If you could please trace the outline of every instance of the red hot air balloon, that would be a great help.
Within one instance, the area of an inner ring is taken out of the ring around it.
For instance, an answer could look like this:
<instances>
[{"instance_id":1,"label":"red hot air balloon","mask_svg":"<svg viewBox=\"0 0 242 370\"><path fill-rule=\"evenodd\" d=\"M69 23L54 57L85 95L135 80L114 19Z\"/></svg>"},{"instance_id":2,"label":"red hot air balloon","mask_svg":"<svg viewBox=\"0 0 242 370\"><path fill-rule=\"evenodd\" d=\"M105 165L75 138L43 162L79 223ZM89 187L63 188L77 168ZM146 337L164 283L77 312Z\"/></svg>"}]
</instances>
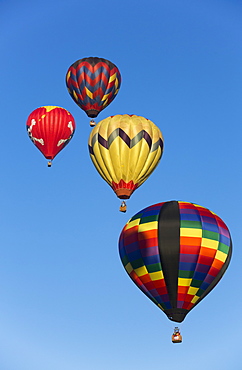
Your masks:
<instances>
[{"instance_id":1,"label":"red hot air balloon","mask_svg":"<svg viewBox=\"0 0 242 370\"><path fill-rule=\"evenodd\" d=\"M81 109L85 111L88 116L93 119L90 122L91 127L95 125L94 118L106 107L111 103L118 93L121 83L121 76L118 68L110 61L102 58L94 57L89 57L78 60L69 67L66 76L66 83L68 91L72 98Z\"/></svg>"},{"instance_id":2,"label":"red hot air balloon","mask_svg":"<svg viewBox=\"0 0 242 370\"><path fill-rule=\"evenodd\" d=\"M31 140L34 144L49 161L48 164L49 168L51 166L51 162L58 153L68 144L72 137L74 133L75 129L75 121L73 117L70 112L63 108L54 106L44 106L34 110L29 116L26 123L27 127L27 131L29 136Z\"/></svg>"}]
</instances>

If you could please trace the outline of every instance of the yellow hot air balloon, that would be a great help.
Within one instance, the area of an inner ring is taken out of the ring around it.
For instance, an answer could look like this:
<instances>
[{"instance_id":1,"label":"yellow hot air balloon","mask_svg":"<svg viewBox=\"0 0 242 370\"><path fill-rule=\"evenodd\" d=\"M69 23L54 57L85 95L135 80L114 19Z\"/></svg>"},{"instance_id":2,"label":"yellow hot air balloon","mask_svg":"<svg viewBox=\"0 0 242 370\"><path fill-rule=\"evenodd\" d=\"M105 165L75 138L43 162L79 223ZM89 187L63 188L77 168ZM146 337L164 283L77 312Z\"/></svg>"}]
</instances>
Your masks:
<instances>
[{"instance_id":1,"label":"yellow hot air balloon","mask_svg":"<svg viewBox=\"0 0 242 370\"><path fill-rule=\"evenodd\" d=\"M149 176L158 164L163 152L163 137L161 132L157 126L150 120L140 116L124 114L120 115L111 116L99 122L92 131L89 137L89 150L92 161L97 170L102 177L112 188L118 197L123 200L128 199L131 195ZM126 205L124 200L121 205L120 210L126 212Z\"/></svg>"}]
</instances>

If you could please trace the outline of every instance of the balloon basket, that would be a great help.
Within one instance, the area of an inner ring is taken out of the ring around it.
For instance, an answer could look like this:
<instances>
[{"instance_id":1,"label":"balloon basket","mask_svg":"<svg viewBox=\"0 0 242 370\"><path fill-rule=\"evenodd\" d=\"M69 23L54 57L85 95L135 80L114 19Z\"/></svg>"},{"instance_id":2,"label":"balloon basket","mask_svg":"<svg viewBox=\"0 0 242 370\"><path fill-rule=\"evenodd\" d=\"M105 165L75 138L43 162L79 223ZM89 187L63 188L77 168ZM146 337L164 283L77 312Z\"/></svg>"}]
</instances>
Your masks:
<instances>
[{"instance_id":1,"label":"balloon basket","mask_svg":"<svg viewBox=\"0 0 242 370\"><path fill-rule=\"evenodd\" d=\"M93 127L97 124L95 122L92 118L92 120L90 120L90 126Z\"/></svg>"},{"instance_id":2,"label":"balloon basket","mask_svg":"<svg viewBox=\"0 0 242 370\"><path fill-rule=\"evenodd\" d=\"M172 343L181 343L182 341L182 337L181 335L178 327L175 327L174 332L172 336Z\"/></svg>"},{"instance_id":3,"label":"balloon basket","mask_svg":"<svg viewBox=\"0 0 242 370\"><path fill-rule=\"evenodd\" d=\"M119 210L124 213L127 211L127 207L125 202L123 201L120 206Z\"/></svg>"},{"instance_id":4,"label":"balloon basket","mask_svg":"<svg viewBox=\"0 0 242 370\"><path fill-rule=\"evenodd\" d=\"M48 167L51 167L52 165L52 161L48 161Z\"/></svg>"}]
</instances>

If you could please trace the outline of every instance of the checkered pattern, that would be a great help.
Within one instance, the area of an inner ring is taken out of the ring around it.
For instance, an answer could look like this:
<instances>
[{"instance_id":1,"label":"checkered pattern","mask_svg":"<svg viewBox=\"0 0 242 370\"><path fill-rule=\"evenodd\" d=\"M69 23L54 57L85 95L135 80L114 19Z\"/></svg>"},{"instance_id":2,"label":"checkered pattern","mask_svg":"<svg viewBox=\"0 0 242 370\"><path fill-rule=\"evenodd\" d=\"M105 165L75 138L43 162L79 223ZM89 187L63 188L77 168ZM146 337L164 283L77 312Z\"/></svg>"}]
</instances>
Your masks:
<instances>
[{"instance_id":1,"label":"checkered pattern","mask_svg":"<svg viewBox=\"0 0 242 370\"><path fill-rule=\"evenodd\" d=\"M189 311L201 296L210 286L220 271L228 257L231 241L229 231L224 222L216 215L204 207L190 203L184 202L178 202L180 215L180 242L179 265L177 288L177 308L181 308ZM162 269L162 263L160 258L158 242L159 228L158 221L160 212L164 203L160 203L149 207L141 211L131 218L124 228L120 236L119 245L120 256L123 264L127 272L136 285L157 305L163 310L172 308L169 300L169 296L166 283Z\"/></svg>"},{"instance_id":2,"label":"checkered pattern","mask_svg":"<svg viewBox=\"0 0 242 370\"><path fill-rule=\"evenodd\" d=\"M125 226L121 234L119 244L120 255L123 265L133 281L150 299L162 309L170 308L169 299L161 265L158 244L158 218L161 207L163 203L147 208L134 216Z\"/></svg>"},{"instance_id":3,"label":"checkered pattern","mask_svg":"<svg viewBox=\"0 0 242 370\"><path fill-rule=\"evenodd\" d=\"M180 214L180 256L179 269L177 307L190 310L196 302L206 290L218 274L227 258L231 242L229 232L223 221L216 215L207 209L200 206L189 203L179 202Z\"/></svg>"}]
</instances>

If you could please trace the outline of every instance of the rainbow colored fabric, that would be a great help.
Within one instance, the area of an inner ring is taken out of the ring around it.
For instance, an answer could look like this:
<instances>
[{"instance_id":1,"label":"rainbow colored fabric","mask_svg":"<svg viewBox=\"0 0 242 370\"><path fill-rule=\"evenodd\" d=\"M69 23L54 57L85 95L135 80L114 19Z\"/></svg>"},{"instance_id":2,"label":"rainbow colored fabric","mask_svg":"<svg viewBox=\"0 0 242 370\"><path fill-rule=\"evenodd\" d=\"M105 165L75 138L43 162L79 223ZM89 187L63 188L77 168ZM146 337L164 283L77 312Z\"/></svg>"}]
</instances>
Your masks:
<instances>
[{"instance_id":1,"label":"rainbow colored fabric","mask_svg":"<svg viewBox=\"0 0 242 370\"><path fill-rule=\"evenodd\" d=\"M226 225L217 215L205 208L192 203L171 201L157 204L144 209L131 218L124 228L120 236L119 245L120 257L127 272L136 285L159 307L165 312L169 319L179 322L183 321L187 313L211 291L218 282L228 266L231 257L232 243L229 231Z\"/></svg>"}]
</instances>

